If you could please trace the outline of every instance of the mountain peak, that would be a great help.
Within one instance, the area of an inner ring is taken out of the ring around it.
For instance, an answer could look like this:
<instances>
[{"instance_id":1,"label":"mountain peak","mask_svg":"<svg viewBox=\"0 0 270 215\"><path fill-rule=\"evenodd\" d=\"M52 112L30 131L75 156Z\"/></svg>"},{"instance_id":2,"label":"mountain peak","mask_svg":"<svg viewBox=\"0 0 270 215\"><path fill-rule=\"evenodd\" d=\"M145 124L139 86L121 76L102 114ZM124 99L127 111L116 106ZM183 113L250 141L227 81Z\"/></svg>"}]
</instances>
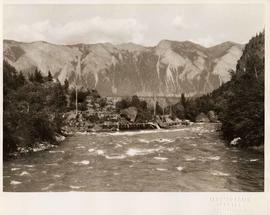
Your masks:
<instances>
[{"instance_id":1,"label":"mountain peak","mask_svg":"<svg viewBox=\"0 0 270 215\"><path fill-rule=\"evenodd\" d=\"M228 41L225 42L221 43L208 48L207 49L211 56L218 58L219 57L223 55L230 49L233 47L235 47L239 49L242 49L243 51L244 45L239 44L234 42Z\"/></svg>"},{"instance_id":2,"label":"mountain peak","mask_svg":"<svg viewBox=\"0 0 270 215\"><path fill-rule=\"evenodd\" d=\"M138 51L142 51L146 49L147 49L147 48L141 45L135 43L129 42L127 43L123 43L116 45L117 47L118 48L122 50L131 51L129 52Z\"/></svg>"},{"instance_id":3,"label":"mountain peak","mask_svg":"<svg viewBox=\"0 0 270 215\"><path fill-rule=\"evenodd\" d=\"M188 95L200 95L210 92L220 86L220 84L229 80L230 76L228 72L229 68L235 70L236 64L242 53L242 49L236 44L231 42L227 42L210 48L206 48L191 41L183 41L161 40L156 47L147 47L130 42L116 45L109 43L86 44L64 45L57 45L41 41L26 44L20 42L4 40L4 59L18 70L26 74L37 67L44 75L50 70L53 76L63 83L67 79L70 83L70 87L74 86L75 82L76 72L80 74L80 81L79 85L90 89L94 88L98 90L101 95L113 95L117 96L128 95L151 95L154 93L167 96L172 95L181 95L182 92ZM78 56L81 56L81 70L77 71L78 60ZM228 47L233 47L233 49L228 50Z\"/></svg>"}]
</instances>

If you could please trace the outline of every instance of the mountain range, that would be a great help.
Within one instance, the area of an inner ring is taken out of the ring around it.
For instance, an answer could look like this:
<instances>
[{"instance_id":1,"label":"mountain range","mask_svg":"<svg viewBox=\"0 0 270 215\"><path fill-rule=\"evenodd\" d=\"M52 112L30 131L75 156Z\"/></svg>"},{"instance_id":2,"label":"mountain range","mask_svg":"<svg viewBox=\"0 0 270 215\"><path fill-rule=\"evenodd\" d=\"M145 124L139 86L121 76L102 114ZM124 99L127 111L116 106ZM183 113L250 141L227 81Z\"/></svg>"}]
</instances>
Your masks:
<instances>
[{"instance_id":1,"label":"mountain range","mask_svg":"<svg viewBox=\"0 0 270 215\"><path fill-rule=\"evenodd\" d=\"M115 45L110 43L86 44L64 45L57 45L42 41L27 43L10 40L4 40L3 47L5 60L23 74L32 73L37 67L46 76L49 70L54 78L59 80L62 84L67 78L71 87L77 83L78 86L91 89L97 89L100 94L104 96L130 96L134 95L145 96L179 96L182 92L189 96L196 96L208 93L216 89L224 83L228 82L231 78L230 71L235 69L237 62L241 56L245 45L229 42L225 42L215 46L207 48L198 44L188 41L178 41L162 40L155 46L151 47L147 47L132 43L127 43Z\"/></svg>"}]
</instances>

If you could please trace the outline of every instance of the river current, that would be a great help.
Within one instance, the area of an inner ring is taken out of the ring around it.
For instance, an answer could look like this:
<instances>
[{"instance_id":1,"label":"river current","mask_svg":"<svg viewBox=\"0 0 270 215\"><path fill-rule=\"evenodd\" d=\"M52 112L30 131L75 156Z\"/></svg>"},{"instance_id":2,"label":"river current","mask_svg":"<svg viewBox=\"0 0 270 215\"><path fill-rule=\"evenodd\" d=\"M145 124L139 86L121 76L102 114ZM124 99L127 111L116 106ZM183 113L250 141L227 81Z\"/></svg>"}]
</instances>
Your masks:
<instances>
[{"instance_id":1,"label":"river current","mask_svg":"<svg viewBox=\"0 0 270 215\"><path fill-rule=\"evenodd\" d=\"M216 129L217 124L195 124L183 128L163 130L153 130L107 133L78 133L68 138L56 148L41 152L37 152L27 156L4 162L3 173L3 191L27 192L72 191L153 191L171 192L232 191L264 191L264 154L253 150L242 150L227 147Z\"/></svg>"}]
</instances>

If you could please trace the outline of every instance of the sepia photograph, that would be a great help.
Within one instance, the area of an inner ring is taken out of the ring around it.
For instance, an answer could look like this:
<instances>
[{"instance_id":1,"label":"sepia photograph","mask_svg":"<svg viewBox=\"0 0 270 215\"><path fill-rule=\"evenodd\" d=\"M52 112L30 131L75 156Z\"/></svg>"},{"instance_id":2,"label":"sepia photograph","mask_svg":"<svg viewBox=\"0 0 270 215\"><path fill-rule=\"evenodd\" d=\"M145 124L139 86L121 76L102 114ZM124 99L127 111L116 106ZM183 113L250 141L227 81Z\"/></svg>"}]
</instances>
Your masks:
<instances>
[{"instance_id":1,"label":"sepia photograph","mask_svg":"<svg viewBox=\"0 0 270 215\"><path fill-rule=\"evenodd\" d=\"M225 192L265 192L265 17L265 4L91 4L4 4L3 9L3 144L3 192Z\"/></svg>"}]
</instances>

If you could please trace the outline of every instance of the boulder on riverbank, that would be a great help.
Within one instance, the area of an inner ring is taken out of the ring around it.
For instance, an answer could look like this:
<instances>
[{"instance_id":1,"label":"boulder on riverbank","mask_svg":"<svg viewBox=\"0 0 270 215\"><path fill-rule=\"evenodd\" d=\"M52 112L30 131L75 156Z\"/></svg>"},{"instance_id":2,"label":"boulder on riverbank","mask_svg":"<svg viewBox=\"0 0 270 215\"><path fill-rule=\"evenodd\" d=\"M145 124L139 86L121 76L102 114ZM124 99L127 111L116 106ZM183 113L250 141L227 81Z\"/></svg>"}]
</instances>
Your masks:
<instances>
[{"instance_id":1,"label":"boulder on riverbank","mask_svg":"<svg viewBox=\"0 0 270 215\"><path fill-rule=\"evenodd\" d=\"M239 137L235 138L230 142L231 147L232 146L238 146L240 144L241 138Z\"/></svg>"},{"instance_id":2,"label":"boulder on riverbank","mask_svg":"<svg viewBox=\"0 0 270 215\"><path fill-rule=\"evenodd\" d=\"M196 117L195 121L198 122L210 122L210 121L208 117L205 113L201 113Z\"/></svg>"},{"instance_id":3,"label":"boulder on riverbank","mask_svg":"<svg viewBox=\"0 0 270 215\"><path fill-rule=\"evenodd\" d=\"M121 110L120 116L123 117L131 122L135 122L136 116L137 118L137 112L138 114L137 108L132 106L133 107L131 107Z\"/></svg>"},{"instance_id":4,"label":"boulder on riverbank","mask_svg":"<svg viewBox=\"0 0 270 215\"><path fill-rule=\"evenodd\" d=\"M217 114L212 110L210 110L207 114L208 118L208 119L211 120L209 121L214 123L219 122Z\"/></svg>"}]
</instances>

